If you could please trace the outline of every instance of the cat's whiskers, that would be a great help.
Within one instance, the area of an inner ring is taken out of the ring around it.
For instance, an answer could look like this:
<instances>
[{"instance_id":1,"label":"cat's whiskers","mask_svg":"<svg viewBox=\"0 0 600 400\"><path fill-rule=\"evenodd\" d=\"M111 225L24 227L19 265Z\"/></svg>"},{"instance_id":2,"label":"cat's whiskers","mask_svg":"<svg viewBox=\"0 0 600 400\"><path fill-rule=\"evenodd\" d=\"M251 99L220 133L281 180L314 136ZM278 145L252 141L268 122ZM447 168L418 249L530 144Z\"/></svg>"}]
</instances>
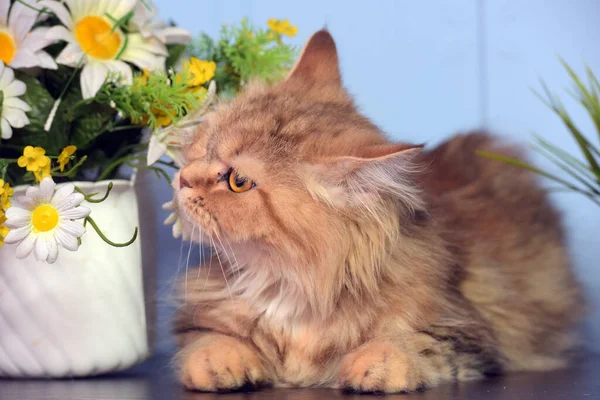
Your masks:
<instances>
[{"instance_id":1,"label":"cat's whiskers","mask_svg":"<svg viewBox=\"0 0 600 400\"><path fill-rule=\"evenodd\" d=\"M199 280L203 262L203 231L200 227L199 229L200 233L199 248L199 255L200 259L199 260L198 271L194 285L193 291L195 292L197 290L198 282Z\"/></svg>"},{"instance_id":2,"label":"cat's whiskers","mask_svg":"<svg viewBox=\"0 0 600 400\"><path fill-rule=\"evenodd\" d=\"M234 273L237 271L238 276L236 277L239 279L241 275L240 266L239 262L235 254L235 252L229 240L228 240L226 235L224 235L223 238L231 251L233 257L236 264L232 266Z\"/></svg>"},{"instance_id":3,"label":"cat's whiskers","mask_svg":"<svg viewBox=\"0 0 600 400\"><path fill-rule=\"evenodd\" d=\"M215 235L219 242L220 243L220 247L223 252L227 258L229 265L230 268L229 269L233 272L234 278L236 278L235 273L235 266L234 266L230 256L225 247L221 239L219 234L216 232L215 231Z\"/></svg>"},{"instance_id":4,"label":"cat's whiskers","mask_svg":"<svg viewBox=\"0 0 600 400\"><path fill-rule=\"evenodd\" d=\"M176 272L175 273L175 278L172 284L168 294L167 299L173 299L173 293L176 287L178 286L179 280L178 280L182 264L183 258L183 253L184 243L185 241L182 236L180 243L180 250L179 255Z\"/></svg>"},{"instance_id":5,"label":"cat's whiskers","mask_svg":"<svg viewBox=\"0 0 600 400\"><path fill-rule=\"evenodd\" d=\"M209 236L212 244L213 249L215 249L215 253L219 262L226 285L230 295L231 300L233 303L233 297L231 289L224 269L221 259L219 255L219 250L216 246L212 237L213 236Z\"/></svg>"},{"instance_id":6,"label":"cat's whiskers","mask_svg":"<svg viewBox=\"0 0 600 400\"><path fill-rule=\"evenodd\" d=\"M193 247L193 243L194 233L197 226L197 224L193 224L190 239L190 243L188 251L187 259L186 263L185 278L186 276L184 283L185 287L184 292L184 297L187 302L188 288L188 278L189 265L192 247Z\"/></svg>"}]
</instances>

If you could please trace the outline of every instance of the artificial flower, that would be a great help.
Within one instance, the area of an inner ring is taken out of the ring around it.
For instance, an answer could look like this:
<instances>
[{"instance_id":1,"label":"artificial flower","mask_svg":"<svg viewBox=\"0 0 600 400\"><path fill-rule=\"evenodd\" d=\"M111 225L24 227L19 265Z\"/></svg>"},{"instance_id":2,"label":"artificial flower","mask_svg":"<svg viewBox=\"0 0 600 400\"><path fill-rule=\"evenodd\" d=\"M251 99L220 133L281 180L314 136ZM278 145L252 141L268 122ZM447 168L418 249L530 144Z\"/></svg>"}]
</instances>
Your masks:
<instances>
[{"instance_id":1,"label":"artificial flower","mask_svg":"<svg viewBox=\"0 0 600 400\"><path fill-rule=\"evenodd\" d=\"M154 131L150 137L147 158L147 164L152 165L166 154L179 166L183 166L184 162L182 148L184 144L193 134L194 127L202 122L204 115L214 100L216 93L216 84L212 80L200 107L192 112L188 114L177 123L164 128L160 128Z\"/></svg>"},{"instance_id":2,"label":"artificial flower","mask_svg":"<svg viewBox=\"0 0 600 400\"><path fill-rule=\"evenodd\" d=\"M132 84L132 68L125 62L129 62L143 69L163 69L168 52L164 44L153 38L145 38L139 33L128 33L115 24L131 12L137 4L137 0L67 0L68 9L63 3L56 0L44 0L37 4L55 13L64 26L53 26L48 33L48 38L65 40L68 44L58 57L57 63L73 67L83 65L80 78L83 99L93 98L105 81L109 78L114 79L116 84Z\"/></svg>"},{"instance_id":3,"label":"artificial flower","mask_svg":"<svg viewBox=\"0 0 600 400\"><path fill-rule=\"evenodd\" d=\"M52 69L57 69L57 65L51 56L46 52L41 50L54 42L46 36L50 28L44 27L32 28L35 23L39 13L33 8L19 2L13 2L11 8L11 0L0 0L0 61L13 68L29 68L38 66L43 68Z\"/></svg>"},{"instance_id":4,"label":"artificial flower","mask_svg":"<svg viewBox=\"0 0 600 400\"><path fill-rule=\"evenodd\" d=\"M73 184L67 184L56 190L56 185L51 178L46 178L37 186L32 186L27 189L25 196L16 199L19 206L12 206L6 213L7 219L6 224L11 230L3 240L9 244L18 244L16 251L17 258L22 259L34 252L36 260L54 263L57 259L60 246L70 251L78 250L79 244L78 240L85 232L85 228L79 220L86 218L90 213L89 209L80 205L84 199L83 194L76 192Z\"/></svg>"},{"instance_id":5,"label":"artificial flower","mask_svg":"<svg viewBox=\"0 0 600 400\"><path fill-rule=\"evenodd\" d=\"M20 98L26 91L26 85L21 81L14 79L14 71L0 62L0 137L3 139L10 139L13 133L12 128L22 128L30 122L25 112L31 111L31 107Z\"/></svg>"},{"instance_id":6,"label":"artificial flower","mask_svg":"<svg viewBox=\"0 0 600 400\"><path fill-rule=\"evenodd\" d=\"M144 39L155 38L164 44L186 44L190 42L192 37L189 31L179 27L171 26L161 21L156 21L157 9L150 0L138 1L134 10L134 14L130 21L131 26L141 34Z\"/></svg>"},{"instance_id":7,"label":"artificial flower","mask_svg":"<svg viewBox=\"0 0 600 400\"><path fill-rule=\"evenodd\" d=\"M4 244L4 239L8 234L10 230L4 223L6 222L7 218L6 218L4 210L0 209L0 246L1 248Z\"/></svg>"},{"instance_id":8,"label":"artificial flower","mask_svg":"<svg viewBox=\"0 0 600 400\"><path fill-rule=\"evenodd\" d=\"M50 165L50 159L45 155L46 151L40 147L25 146L22 156L18 158L17 162L19 167L28 169L26 171L36 172L41 169L45 167Z\"/></svg>"},{"instance_id":9,"label":"artificial flower","mask_svg":"<svg viewBox=\"0 0 600 400\"><path fill-rule=\"evenodd\" d=\"M42 167L38 170L34 172L34 176L36 180L36 182L40 183L43 179L51 177L51 164L49 161L49 163Z\"/></svg>"},{"instance_id":10,"label":"artificial flower","mask_svg":"<svg viewBox=\"0 0 600 400\"><path fill-rule=\"evenodd\" d=\"M185 229L185 222L181 217L178 203L176 199L174 199L162 205L162 209L173 212L164 220L164 225L168 225L173 224L172 231L173 237L176 238L182 237L183 240L190 240L190 234Z\"/></svg>"},{"instance_id":11,"label":"artificial flower","mask_svg":"<svg viewBox=\"0 0 600 400\"><path fill-rule=\"evenodd\" d=\"M297 34L298 30L297 26L290 24L289 20L285 19L283 20L279 20L274 18L270 18L267 22L267 24L271 30L278 34L280 34L291 37L295 36Z\"/></svg>"},{"instance_id":12,"label":"artificial flower","mask_svg":"<svg viewBox=\"0 0 600 400\"><path fill-rule=\"evenodd\" d=\"M213 61L208 61L200 60L194 57L191 57L189 62L185 63L184 69L188 70L192 77L188 82L188 86L197 86L202 85L210 80L214 77L216 68L216 63Z\"/></svg>"},{"instance_id":13,"label":"artificial flower","mask_svg":"<svg viewBox=\"0 0 600 400\"><path fill-rule=\"evenodd\" d=\"M14 194L14 190L10 185L8 182L4 182L1 178L0 180L0 209L6 209L10 208L12 204L11 205L10 199L13 195Z\"/></svg>"},{"instance_id":14,"label":"artificial flower","mask_svg":"<svg viewBox=\"0 0 600 400\"><path fill-rule=\"evenodd\" d=\"M60 172L64 171L65 166L70 162L71 157L75 152L78 148L75 146L71 145L64 148L58 157L58 161L60 168Z\"/></svg>"}]
</instances>

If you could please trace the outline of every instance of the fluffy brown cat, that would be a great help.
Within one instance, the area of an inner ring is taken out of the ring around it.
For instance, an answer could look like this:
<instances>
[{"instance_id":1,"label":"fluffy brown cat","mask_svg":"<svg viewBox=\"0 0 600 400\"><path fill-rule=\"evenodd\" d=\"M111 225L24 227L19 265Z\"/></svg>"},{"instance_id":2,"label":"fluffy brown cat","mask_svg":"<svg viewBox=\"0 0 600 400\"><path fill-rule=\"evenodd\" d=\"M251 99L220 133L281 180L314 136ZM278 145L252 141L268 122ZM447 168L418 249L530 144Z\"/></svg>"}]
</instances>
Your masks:
<instances>
[{"instance_id":1,"label":"fluffy brown cat","mask_svg":"<svg viewBox=\"0 0 600 400\"><path fill-rule=\"evenodd\" d=\"M274 86L251 85L232 102L211 112L186 151L187 162L177 178L176 195L185 216L217 250L214 259L187 275L186 290L174 328L181 347L175 360L182 383L189 389L205 391L233 390L249 386L328 387L367 392L408 392L454 380L468 380L515 370L546 370L563 366L575 342L574 327L581 313L581 296L565 251L559 217L530 173L475 155L477 148L517 156L515 150L482 133L459 135L429 152L416 145L391 143L377 127L359 113L342 86L334 41L326 30L312 35L294 69L284 81Z\"/></svg>"}]
</instances>

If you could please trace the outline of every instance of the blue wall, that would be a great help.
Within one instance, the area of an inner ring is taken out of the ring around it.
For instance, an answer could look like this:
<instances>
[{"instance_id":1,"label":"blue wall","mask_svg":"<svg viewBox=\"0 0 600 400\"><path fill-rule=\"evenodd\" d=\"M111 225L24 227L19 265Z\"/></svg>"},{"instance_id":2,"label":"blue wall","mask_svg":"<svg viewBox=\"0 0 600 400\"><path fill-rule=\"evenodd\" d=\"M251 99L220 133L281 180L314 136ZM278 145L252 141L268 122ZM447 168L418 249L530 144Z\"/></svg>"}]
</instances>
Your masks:
<instances>
[{"instance_id":1,"label":"blue wall","mask_svg":"<svg viewBox=\"0 0 600 400\"><path fill-rule=\"evenodd\" d=\"M585 62L600 76L600 51L598 47L600 7L599 0L530 0L526 2L502 0L441 0L319 1L231 0L227 1L187 0L155 0L163 18L172 20L196 34L200 32L216 35L222 23L234 23L246 15L256 24L264 24L269 17L288 18L299 27L299 35L291 41L299 46L315 31L326 25L337 41L345 84L365 113L396 139L434 144L456 131L484 127L518 141L528 141L534 131L568 151L576 151L576 146L558 120L529 90L538 86L539 77L560 93L571 84L557 59L559 54L581 73ZM554 199L564 212L574 262L592 300L591 314L587 327L589 343L599 351L600 345L590 339L600 335L600 208L581 196L573 194L555 194ZM159 348L163 350L171 346L167 336L169 311L164 302L178 264L185 265L189 247L171 238L169 228L160 228L160 304ZM577 104L564 95L563 99L582 130L596 140L591 122ZM171 192L166 185L156 184L156 195L160 201L168 200ZM541 157L533 157L536 162L559 173ZM191 249L193 260L198 258L198 247Z\"/></svg>"}]
</instances>

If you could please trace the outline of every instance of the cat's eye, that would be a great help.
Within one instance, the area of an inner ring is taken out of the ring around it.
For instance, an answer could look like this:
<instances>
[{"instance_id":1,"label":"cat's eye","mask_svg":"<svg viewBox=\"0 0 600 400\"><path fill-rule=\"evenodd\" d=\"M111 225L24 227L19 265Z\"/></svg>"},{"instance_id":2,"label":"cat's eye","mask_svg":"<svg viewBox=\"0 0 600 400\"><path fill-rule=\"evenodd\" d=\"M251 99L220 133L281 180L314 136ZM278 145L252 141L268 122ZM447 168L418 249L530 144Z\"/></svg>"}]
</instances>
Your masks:
<instances>
[{"instance_id":1,"label":"cat's eye","mask_svg":"<svg viewBox=\"0 0 600 400\"><path fill-rule=\"evenodd\" d=\"M230 190L236 193L240 193L245 192L255 187L255 183L250 179L239 174L233 169L229 169L227 180Z\"/></svg>"}]
</instances>

